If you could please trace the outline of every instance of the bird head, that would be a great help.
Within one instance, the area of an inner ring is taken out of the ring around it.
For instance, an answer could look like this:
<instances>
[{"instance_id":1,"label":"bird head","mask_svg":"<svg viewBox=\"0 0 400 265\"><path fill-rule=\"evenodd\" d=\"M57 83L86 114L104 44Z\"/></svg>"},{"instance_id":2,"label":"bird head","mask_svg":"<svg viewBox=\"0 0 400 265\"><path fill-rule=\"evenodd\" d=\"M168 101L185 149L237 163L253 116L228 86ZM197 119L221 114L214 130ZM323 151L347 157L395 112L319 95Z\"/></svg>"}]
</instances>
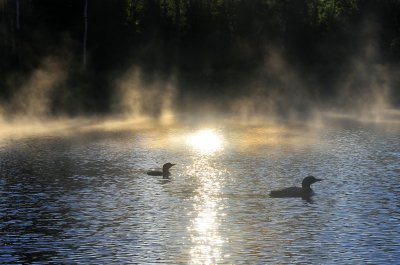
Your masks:
<instances>
[{"instance_id":1,"label":"bird head","mask_svg":"<svg viewBox=\"0 0 400 265\"><path fill-rule=\"evenodd\" d=\"M315 178L314 176L308 176L304 178L302 182L302 187L305 188L310 188L311 184L316 183L314 182L322 181L322 179Z\"/></svg>"},{"instance_id":2,"label":"bird head","mask_svg":"<svg viewBox=\"0 0 400 265\"><path fill-rule=\"evenodd\" d=\"M163 167L163 172L166 172L173 166L177 164L173 164L168 162L169 163L164 164Z\"/></svg>"}]
</instances>

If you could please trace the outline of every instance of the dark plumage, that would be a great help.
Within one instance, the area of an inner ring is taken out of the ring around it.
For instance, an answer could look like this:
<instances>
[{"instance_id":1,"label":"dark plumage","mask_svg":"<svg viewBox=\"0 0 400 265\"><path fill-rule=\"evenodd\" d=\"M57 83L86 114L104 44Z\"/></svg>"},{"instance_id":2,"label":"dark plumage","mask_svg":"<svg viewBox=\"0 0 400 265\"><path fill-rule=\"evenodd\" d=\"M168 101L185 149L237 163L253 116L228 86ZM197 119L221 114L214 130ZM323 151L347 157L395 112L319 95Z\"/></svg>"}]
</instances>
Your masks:
<instances>
[{"instance_id":1,"label":"dark plumage","mask_svg":"<svg viewBox=\"0 0 400 265\"><path fill-rule=\"evenodd\" d=\"M310 197L314 194L313 190L311 189L311 185L316 182L321 181L321 179L318 179L312 176L308 176L303 179L302 183L302 187L291 187L278 190L271 191L270 193L270 197L280 198L285 197L301 197L305 198Z\"/></svg>"},{"instance_id":2,"label":"dark plumage","mask_svg":"<svg viewBox=\"0 0 400 265\"><path fill-rule=\"evenodd\" d=\"M172 174L169 171L169 169L173 166L177 164L167 163L163 165L162 171L148 171L147 174L153 176L163 176L163 178L170 178L168 177Z\"/></svg>"}]
</instances>

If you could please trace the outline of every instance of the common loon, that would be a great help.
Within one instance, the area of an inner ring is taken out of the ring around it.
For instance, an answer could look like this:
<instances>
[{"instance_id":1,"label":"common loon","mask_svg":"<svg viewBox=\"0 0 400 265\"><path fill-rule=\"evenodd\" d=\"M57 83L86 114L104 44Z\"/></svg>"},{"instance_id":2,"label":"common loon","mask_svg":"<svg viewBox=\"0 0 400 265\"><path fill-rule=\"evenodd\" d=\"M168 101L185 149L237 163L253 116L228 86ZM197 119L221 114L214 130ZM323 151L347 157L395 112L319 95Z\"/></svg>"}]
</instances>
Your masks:
<instances>
[{"instance_id":1,"label":"common loon","mask_svg":"<svg viewBox=\"0 0 400 265\"><path fill-rule=\"evenodd\" d=\"M323 180L321 179L316 178L313 176L308 176L303 179L302 183L302 187L292 187L286 188L279 190L275 190L270 192L270 197L280 198L287 197L299 197L308 198L315 194L314 193L310 186L314 183Z\"/></svg>"},{"instance_id":2,"label":"common loon","mask_svg":"<svg viewBox=\"0 0 400 265\"><path fill-rule=\"evenodd\" d=\"M162 171L148 171L147 174L153 176L163 176L163 178L167 178L172 174L169 171L169 169L173 166L177 164L167 163L163 165Z\"/></svg>"}]
</instances>

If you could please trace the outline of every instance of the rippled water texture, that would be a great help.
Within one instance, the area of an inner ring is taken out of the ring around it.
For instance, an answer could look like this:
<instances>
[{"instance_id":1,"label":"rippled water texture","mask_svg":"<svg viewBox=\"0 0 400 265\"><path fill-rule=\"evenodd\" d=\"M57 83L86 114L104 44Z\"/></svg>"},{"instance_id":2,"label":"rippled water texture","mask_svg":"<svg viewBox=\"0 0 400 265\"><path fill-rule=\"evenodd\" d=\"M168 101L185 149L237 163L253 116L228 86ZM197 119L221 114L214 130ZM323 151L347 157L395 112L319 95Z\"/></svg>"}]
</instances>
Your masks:
<instances>
[{"instance_id":1,"label":"rippled water texture","mask_svg":"<svg viewBox=\"0 0 400 265\"><path fill-rule=\"evenodd\" d=\"M375 126L349 126L342 126L320 129L311 129L223 126L206 130L178 127L112 132L93 132L73 136L29 138L14 140L1 140L0 146L0 264L127 264L131 263L198 264L297 264L396 264L400 259L400 128L381 129ZM303 177L311 174L324 180L313 185L316 194L310 202L299 198L269 198L269 190L287 186L299 185ZM146 175L147 170L160 167L167 162L177 163L171 170L171 179Z\"/></svg>"}]
</instances>

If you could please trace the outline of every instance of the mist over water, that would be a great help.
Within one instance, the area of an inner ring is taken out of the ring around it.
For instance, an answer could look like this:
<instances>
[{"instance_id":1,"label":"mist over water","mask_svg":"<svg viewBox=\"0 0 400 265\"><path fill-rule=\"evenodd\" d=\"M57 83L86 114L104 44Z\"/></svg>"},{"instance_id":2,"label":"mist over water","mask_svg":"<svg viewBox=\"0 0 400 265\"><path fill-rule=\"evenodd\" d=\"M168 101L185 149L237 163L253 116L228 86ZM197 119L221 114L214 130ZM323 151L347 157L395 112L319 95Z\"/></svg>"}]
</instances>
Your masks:
<instances>
[{"instance_id":1,"label":"mist over water","mask_svg":"<svg viewBox=\"0 0 400 265\"><path fill-rule=\"evenodd\" d=\"M260 124L279 123L289 125L328 125L332 118L386 124L399 124L400 114L391 100L398 81L398 69L393 66L376 63L377 51L370 42L351 61L348 72L342 74L340 79L335 82L336 92L327 100L320 99L317 94L312 93L314 84L287 62L278 50L272 49L265 54L265 65L247 82L232 84L232 88L218 87L223 93L211 93L206 89L202 92L197 91L199 84L186 82L187 77L178 72L168 75L157 73L149 74L139 66L133 66L116 75L108 82L112 88L109 98L110 106L106 112L88 113L79 110L79 104L86 99L79 98L79 94L73 95L68 90L69 66L60 62L60 57L48 57L43 60L39 67L17 82L15 77L10 77L9 86L15 86L14 91L7 100L1 100L0 110L1 132L5 135L21 135L39 132L52 134L57 131L84 130L96 127L105 128L112 124L122 130L126 122L126 129L138 122L163 125L174 124L184 125L189 124L214 123L234 121L243 124ZM67 107L76 111L74 115L62 110L64 101L71 104ZM71 97L76 97L76 101L71 101Z\"/></svg>"},{"instance_id":2,"label":"mist over water","mask_svg":"<svg viewBox=\"0 0 400 265\"><path fill-rule=\"evenodd\" d=\"M139 65L131 65L120 71L102 76L87 72L85 81L70 68L77 65L70 60L65 61L63 56L48 56L42 59L37 69L31 69L25 75L13 74L7 77L7 81L3 87L8 91L7 97L0 100L0 121L2 121L2 131L9 130L14 126L27 127L31 122L33 127L43 126L52 131L52 125L58 125L75 123L77 127L83 121L82 125L89 123L116 121L149 121L161 124L195 122L211 120L218 123L217 119L254 123L310 124L325 121L325 116L372 122L399 123L399 114L395 100L398 93L399 69L396 65L382 62L374 40L374 33L368 33L373 29L365 29L365 41L357 52L351 56L344 68L335 70L336 79L328 78L326 82L315 82L316 73L303 71L287 60L281 50L273 47L266 48L262 65L243 75L239 71L226 74L222 72L208 73L207 70L191 73L176 69L168 74L162 71L148 71ZM104 93L104 88L92 90L90 95L85 93L85 82L100 83L102 79L108 87L108 92ZM92 102L91 98L105 102L98 112L91 110ZM213 81L209 77L218 73L222 76ZM320 91L330 91L327 96ZM77 77L77 83L72 82Z\"/></svg>"},{"instance_id":3,"label":"mist over water","mask_svg":"<svg viewBox=\"0 0 400 265\"><path fill-rule=\"evenodd\" d=\"M0 100L1 119L5 121L59 119L63 117L77 118L99 116L108 118L116 116L131 119L151 118L157 121L170 122L174 116L191 115L202 118L220 116L244 121L261 120L291 122L306 122L318 119L326 113L336 113L366 120L381 121L392 120L399 101L399 64L394 60L390 60L382 46L381 34L385 31L385 21L378 16L360 10L356 20L346 28L350 33L327 28L325 34L338 34L338 41L316 35L316 44L303 47L298 39L292 42L273 35L271 29L266 30L265 35L272 38L248 39L238 33L231 45L224 50L217 47L201 46L201 40L184 38L179 42L170 43L158 35L148 39L143 38L131 48L114 49L97 51L89 49L88 66L81 66L80 41L73 34L73 30L68 28L55 39L51 38L52 26L47 24L32 26L32 32L24 31L26 39L19 39L5 23L3 31L5 41L3 46L4 58L13 63L9 67L3 66ZM47 39L50 46L32 47L30 51L24 44L27 40ZM8 2L4 0L2 7L5 15L14 10ZM7 51L8 41L21 45ZM295 34L287 27L285 34ZM97 45L105 45L99 38ZM38 49L38 54L32 54L33 49ZM40 20L36 16L31 21ZM123 44L116 41L115 45ZM60 45L55 47L58 40Z\"/></svg>"}]
</instances>

